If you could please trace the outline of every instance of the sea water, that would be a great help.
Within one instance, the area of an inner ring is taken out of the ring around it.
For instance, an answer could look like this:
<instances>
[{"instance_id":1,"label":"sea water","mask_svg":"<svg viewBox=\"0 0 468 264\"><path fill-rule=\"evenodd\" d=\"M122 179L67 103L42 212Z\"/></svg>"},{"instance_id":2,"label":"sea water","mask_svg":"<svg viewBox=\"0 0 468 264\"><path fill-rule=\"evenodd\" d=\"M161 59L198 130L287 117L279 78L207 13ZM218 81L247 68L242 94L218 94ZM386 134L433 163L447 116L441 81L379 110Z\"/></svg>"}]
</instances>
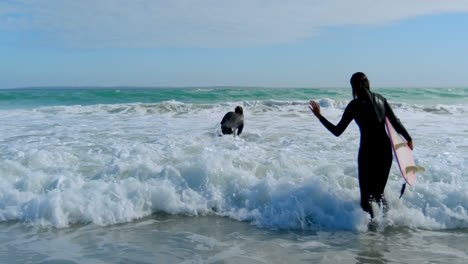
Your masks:
<instances>
[{"instance_id":1,"label":"sea water","mask_svg":"<svg viewBox=\"0 0 468 264\"><path fill-rule=\"evenodd\" d=\"M403 198L398 198L404 181L394 160L385 192L390 209L385 215L374 205L378 216L373 220L360 208L357 160L360 132L354 121L338 139L326 130L308 108L308 100L313 99L320 103L323 115L336 125L351 97L351 89L280 89L223 87L138 89L129 87L109 88L45 88L0 90L0 263L403 263L467 263L468 252L468 89L442 88L374 89L387 98L393 109L413 138L416 164L426 168L426 172L419 173L415 184L407 187ZM225 113L239 105L244 108L245 126L241 136L219 136L219 123Z\"/></svg>"}]
</instances>

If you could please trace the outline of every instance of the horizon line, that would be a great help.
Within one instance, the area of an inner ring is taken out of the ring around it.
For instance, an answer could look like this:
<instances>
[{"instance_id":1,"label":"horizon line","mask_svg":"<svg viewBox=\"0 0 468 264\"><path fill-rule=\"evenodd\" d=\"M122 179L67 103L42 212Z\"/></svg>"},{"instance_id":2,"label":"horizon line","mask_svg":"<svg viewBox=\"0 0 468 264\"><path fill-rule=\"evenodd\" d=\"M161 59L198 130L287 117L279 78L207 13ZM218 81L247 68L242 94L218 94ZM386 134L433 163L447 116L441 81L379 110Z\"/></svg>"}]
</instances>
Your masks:
<instances>
[{"instance_id":1,"label":"horizon line","mask_svg":"<svg viewBox=\"0 0 468 264\"><path fill-rule=\"evenodd\" d=\"M116 89L181 89L188 89L186 90L195 89L346 89L351 87L312 87L292 86L288 87L268 86L253 86L231 85L195 86L138 86L122 85L116 86L108 85L110 86L90 85L79 86L67 85L60 85L46 86L42 85L40 86L29 86L9 88L0 88L0 90L23 90L48 89L54 90L65 89L82 89L86 90L97 89L107 90ZM419 89L423 88L430 89L441 89L445 88L450 89L464 89L468 88L468 86L450 86L446 87L436 86L381 86L375 87L375 86L370 89Z\"/></svg>"}]
</instances>

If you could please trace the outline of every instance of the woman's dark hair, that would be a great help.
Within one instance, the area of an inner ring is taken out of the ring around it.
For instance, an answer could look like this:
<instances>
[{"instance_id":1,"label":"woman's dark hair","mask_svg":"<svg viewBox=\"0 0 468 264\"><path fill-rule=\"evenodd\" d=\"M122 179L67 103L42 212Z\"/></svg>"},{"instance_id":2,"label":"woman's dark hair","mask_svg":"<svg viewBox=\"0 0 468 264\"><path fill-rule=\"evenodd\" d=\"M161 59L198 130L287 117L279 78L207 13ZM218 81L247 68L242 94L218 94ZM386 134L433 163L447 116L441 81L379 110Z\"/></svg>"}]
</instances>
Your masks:
<instances>
[{"instance_id":1,"label":"woman's dark hair","mask_svg":"<svg viewBox=\"0 0 468 264\"><path fill-rule=\"evenodd\" d=\"M350 82L352 87L353 98L356 99L356 97L362 95L366 90L370 90L369 80L365 74L361 72L357 72L352 75Z\"/></svg>"},{"instance_id":2,"label":"woman's dark hair","mask_svg":"<svg viewBox=\"0 0 468 264\"><path fill-rule=\"evenodd\" d=\"M235 112L239 114L243 115L243 108L241 106L237 106L235 109Z\"/></svg>"}]
</instances>

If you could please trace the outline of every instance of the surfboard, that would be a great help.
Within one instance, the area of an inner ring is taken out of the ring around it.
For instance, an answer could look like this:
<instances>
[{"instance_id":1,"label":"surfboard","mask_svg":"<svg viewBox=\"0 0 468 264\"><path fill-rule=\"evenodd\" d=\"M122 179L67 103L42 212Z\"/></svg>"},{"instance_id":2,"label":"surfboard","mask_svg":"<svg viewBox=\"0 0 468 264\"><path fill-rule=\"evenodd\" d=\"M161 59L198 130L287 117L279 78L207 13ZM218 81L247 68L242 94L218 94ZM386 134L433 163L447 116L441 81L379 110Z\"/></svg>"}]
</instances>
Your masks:
<instances>
[{"instance_id":1,"label":"surfboard","mask_svg":"<svg viewBox=\"0 0 468 264\"><path fill-rule=\"evenodd\" d=\"M416 172L421 171L426 171L422 166L416 166L413 155L412 151L408 145L406 140L396 131L387 117L385 119L387 132L389 136L394 154L395 156L401 173L406 182L410 185L414 184L416 180ZM404 187L403 185L402 194L404 191Z\"/></svg>"}]
</instances>

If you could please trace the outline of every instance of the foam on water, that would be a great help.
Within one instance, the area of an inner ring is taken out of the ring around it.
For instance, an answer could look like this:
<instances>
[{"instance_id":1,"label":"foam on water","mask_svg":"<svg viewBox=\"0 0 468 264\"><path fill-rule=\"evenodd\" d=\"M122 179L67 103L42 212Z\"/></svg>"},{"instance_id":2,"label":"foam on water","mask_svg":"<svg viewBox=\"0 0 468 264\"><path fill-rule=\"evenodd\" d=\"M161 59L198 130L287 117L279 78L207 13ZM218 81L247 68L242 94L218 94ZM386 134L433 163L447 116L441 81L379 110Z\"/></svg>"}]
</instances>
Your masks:
<instances>
[{"instance_id":1,"label":"foam on water","mask_svg":"<svg viewBox=\"0 0 468 264\"><path fill-rule=\"evenodd\" d=\"M305 101L287 101L268 100L212 104L190 104L172 101L158 103L102 104L83 106L58 106L0 111L0 221L13 220L40 226L65 227L75 223L90 223L105 225L128 222L158 212L173 214L196 215L214 214L251 222L260 227L287 229L334 229L367 230L368 216L360 209L357 173L357 155L359 144L359 130L353 122L341 137L336 138L325 129L310 112ZM467 105L447 105L421 106L404 103L392 105L414 139L416 163L426 167L427 171L418 175L416 184L408 188L402 200L397 199L403 182L395 162L385 191L391 208L386 217L379 215L376 220L383 226L405 226L413 228L437 229L468 228L468 138ZM246 122L242 137L217 136L217 125L227 111L232 111L237 104L243 104ZM321 99L323 113L334 123L338 122L348 101Z\"/></svg>"}]
</instances>

